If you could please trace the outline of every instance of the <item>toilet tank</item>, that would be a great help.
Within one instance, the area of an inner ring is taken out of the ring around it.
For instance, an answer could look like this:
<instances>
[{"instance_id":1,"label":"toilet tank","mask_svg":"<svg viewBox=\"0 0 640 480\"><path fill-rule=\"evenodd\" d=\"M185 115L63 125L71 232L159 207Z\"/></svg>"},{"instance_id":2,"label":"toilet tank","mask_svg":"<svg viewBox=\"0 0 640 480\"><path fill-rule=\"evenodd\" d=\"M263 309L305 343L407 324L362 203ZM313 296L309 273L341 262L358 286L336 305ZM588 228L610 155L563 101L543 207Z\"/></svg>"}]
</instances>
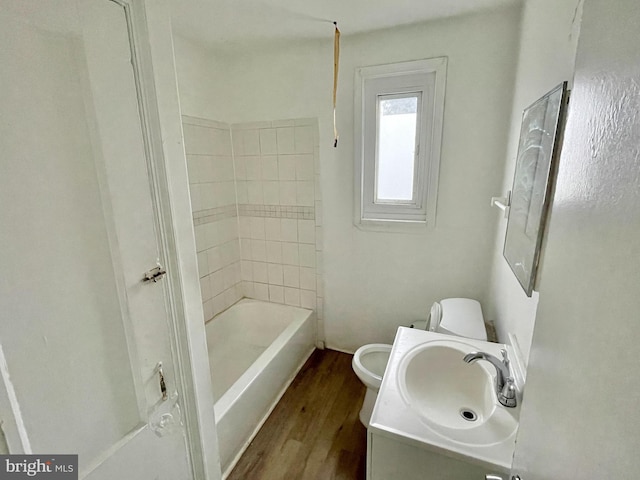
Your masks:
<instances>
[{"instance_id":1,"label":"toilet tank","mask_svg":"<svg viewBox=\"0 0 640 480\"><path fill-rule=\"evenodd\" d=\"M481 306L477 300L465 298L449 298L440 301L441 309L441 319L435 330L441 333L487 341L487 336Z\"/></svg>"}]
</instances>

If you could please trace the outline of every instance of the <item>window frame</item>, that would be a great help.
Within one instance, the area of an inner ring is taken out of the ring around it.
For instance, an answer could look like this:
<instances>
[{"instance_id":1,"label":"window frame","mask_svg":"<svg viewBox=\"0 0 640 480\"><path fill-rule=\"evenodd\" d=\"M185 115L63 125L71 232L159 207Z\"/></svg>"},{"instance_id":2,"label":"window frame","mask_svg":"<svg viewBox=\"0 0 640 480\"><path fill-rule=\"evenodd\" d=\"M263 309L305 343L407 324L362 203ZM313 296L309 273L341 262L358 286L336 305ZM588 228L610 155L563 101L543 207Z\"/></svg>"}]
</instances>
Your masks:
<instances>
[{"instance_id":1,"label":"window frame","mask_svg":"<svg viewBox=\"0 0 640 480\"><path fill-rule=\"evenodd\" d=\"M354 128L355 132L354 145L355 154L354 223L360 228L370 230L412 230L435 226L438 179L443 122L447 58L439 57L430 59L357 68L355 73ZM417 149L414 170L414 202L376 202L378 127L378 106L380 97L397 94L408 94L421 93L421 113L417 121Z\"/></svg>"}]
</instances>

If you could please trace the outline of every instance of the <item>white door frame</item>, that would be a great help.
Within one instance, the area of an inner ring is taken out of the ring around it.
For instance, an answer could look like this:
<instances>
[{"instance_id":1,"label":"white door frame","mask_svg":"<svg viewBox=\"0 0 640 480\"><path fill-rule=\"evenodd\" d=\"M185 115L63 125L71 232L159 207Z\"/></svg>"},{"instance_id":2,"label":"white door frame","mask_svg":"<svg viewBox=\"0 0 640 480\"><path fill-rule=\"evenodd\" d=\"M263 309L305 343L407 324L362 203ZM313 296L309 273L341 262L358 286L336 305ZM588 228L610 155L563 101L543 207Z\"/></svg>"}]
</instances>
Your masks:
<instances>
[{"instance_id":1,"label":"white door frame","mask_svg":"<svg viewBox=\"0 0 640 480\"><path fill-rule=\"evenodd\" d=\"M177 367L176 376L177 389L182 397L179 401L183 411L190 465L195 480L219 480L221 473L215 424L203 314L198 278L195 245L190 203L180 110L178 96L170 18L165 0L109 0L123 7L126 11L144 141L159 244L160 260L167 270L166 281L171 345ZM0 415L3 419L1 427L10 453L32 453L27 433L0 344Z\"/></svg>"},{"instance_id":2,"label":"white door frame","mask_svg":"<svg viewBox=\"0 0 640 480\"><path fill-rule=\"evenodd\" d=\"M167 269L167 286L172 348L176 359L178 389L181 393L188 447L194 479L216 480L221 478L207 351L196 259L195 240L192 222L187 173L176 79L170 18L165 1L155 0L110 0L124 7L127 13L143 130L147 152L148 166L160 242L161 262Z\"/></svg>"}]
</instances>

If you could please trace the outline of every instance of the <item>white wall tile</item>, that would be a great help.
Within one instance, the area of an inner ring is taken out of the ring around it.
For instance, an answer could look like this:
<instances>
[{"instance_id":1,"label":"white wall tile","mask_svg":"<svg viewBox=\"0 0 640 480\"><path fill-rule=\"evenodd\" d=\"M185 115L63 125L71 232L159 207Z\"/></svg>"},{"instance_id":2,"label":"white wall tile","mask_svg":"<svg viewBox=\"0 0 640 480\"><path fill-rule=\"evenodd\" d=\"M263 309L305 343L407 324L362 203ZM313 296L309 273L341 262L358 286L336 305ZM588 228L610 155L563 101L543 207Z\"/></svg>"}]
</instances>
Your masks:
<instances>
[{"instance_id":1,"label":"white wall tile","mask_svg":"<svg viewBox=\"0 0 640 480\"><path fill-rule=\"evenodd\" d=\"M192 154L211 155L215 154L214 136L211 128L210 128L187 124L183 124L184 141L186 154ZM293 132L292 134L292 141L293 139Z\"/></svg>"},{"instance_id":2,"label":"white wall tile","mask_svg":"<svg viewBox=\"0 0 640 480\"><path fill-rule=\"evenodd\" d=\"M241 285L242 291L243 296L244 296L248 298L255 298L255 294L254 283L249 281L243 281Z\"/></svg>"},{"instance_id":3,"label":"white wall tile","mask_svg":"<svg viewBox=\"0 0 640 480\"><path fill-rule=\"evenodd\" d=\"M284 303L287 305L296 306L300 306L300 289L295 288L284 287Z\"/></svg>"},{"instance_id":4,"label":"white wall tile","mask_svg":"<svg viewBox=\"0 0 640 480\"><path fill-rule=\"evenodd\" d=\"M291 154L295 153L294 128L290 127L285 127L281 128L277 128L277 148L279 154Z\"/></svg>"},{"instance_id":5,"label":"white wall tile","mask_svg":"<svg viewBox=\"0 0 640 480\"><path fill-rule=\"evenodd\" d=\"M266 262L266 244L264 240L251 240L251 253L253 261Z\"/></svg>"},{"instance_id":6,"label":"white wall tile","mask_svg":"<svg viewBox=\"0 0 640 480\"><path fill-rule=\"evenodd\" d=\"M243 135L243 145L244 149L243 154L246 155L260 155L260 145L259 134L258 130L252 129L250 130L244 130Z\"/></svg>"},{"instance_id":7,"label":"white wall tile","mask_svg":"<svg viewBox=\"0 0 640 480\"><path fill-rule=\"evenodd\" d=\"M210 279L209 275L204 277L200 279L200 284L201 296L203 300L204 301L208 300L212 297L211 293L210 284Z\"/></svg>"},{"instance_id":8,"label":"white wall tile","mask_svg":"<svg viewBox=\"0 0 640 480\"><path fill-rule=\"evenodd\" d=\"M300 288L302 289L315 291L316 287L316 274L314 268L300 267Z\"/></svg>"},{"instance_id":9,"label":"white wall tile","mask_svg":"<svg viewBox=\"0 0 640 480\"><path fill-rule=\"evenodd\" d=\"M253 281L253 275L252 262L247 260L242 260L241 263L241 279L244 281Z\"/></svg>"},{"instance_id":10,"label":"white wall tile","mask_svg":"<svg viewBox=\"0 0 640 480\"><path fill-rule=\"evenodd\" d=\"M304 267L316 267L316 255L315 246L310 244L299 244L300 265Z\"/></svg>"},{"instance_id":11,"label":"white wall tile","mask_svg":"<svg viewBox=\"0 0 640 480\"><path fill-rule=\"evenodd\" d=\"M256 204L260 205L263 204L264 199L263 195L262 182L260 181L247 181L247 185L248 203L252 204Z\"/></svg>"},{"instance_id":12,"label":"white wall tile","mask_svg":"<svg viewBox=\"0 0 640 480\"><path fill-rule=\"evenodd\" d=\"M295 143L295 149L296 153L313 153L315 144L314 139L314 128L310 126L296 126L294 131Z\"/></svg>"},{"instance_id":13,"label":"white wall tile","mask_svg":"<svg viewBox=\"0 0 640 480\"><path fill-rule=\"evenodd\" d=\"M231 133L228 128L222 129L217 129L217 128L213 130L213 135L215 146L215 154L217 155L232 156L231 138Z\"/></svg>"},{"instance_id":14,"label":"white wall tile","mask_svg":"<svg viewBox=\"0 0 640 480\"><path fill-rule=\"evenodd\" d=\"M315 244L315 231L316 229L314 220L297 220L298 224L298 241L301 243L311 244Z\"/></svg>"},{"instance_id":15,"label":"white wall tile","mask_svg":"<svg viewBox=\"0 0 640 480\"><path fill-rule=\"evenodd\" d=\"M235 183L233 180L213 184L218 186L220 203L218 206L236 205L237 199L236 194ZM215 190L214 193L215 196Z\"/></svg>"},{"instance_id":16,"label":"white wall tile","mask_svg":"<svg viewBox=\"0 0 640 480\"><path fill-rule=\"evenodd\" d=\"M221 257L220 247L214 247L206 250L207 257L208 267L210 273L215 272L223 267L222 255Z\"/></svg>"},{"instance_id":17,"label":"white wall tile","mask_svg":"<svg viewBox=\"0 0 640 480\"><path fill-rule=\"evenodd\" d=\"M299 247L298 243L288 242L282 242L282 250L283 264L288 265L292 265L296 266L300 264L299 257Z\"/></svg>"},{"instance_id":18,"label":"white wall tile","mask_svg":"<svg viewBox=\"0 0 640 480\"><path fill-rule=\"evenodd\" d=\"M201 278L211 273L208 266L207 255L206 251L197 253L197 262L199 278Z\"/></svg>"},{"instance_id":19,"label":"white wall tile","mask_svg":"<svg viewBox=\"0 0 640 480\"><path fill-rule=\"evenodd\" d=\"M224 288L225 290L232 286L234 283L233 270L231 266L227 266L222 269L223 281Z\"/></svg>"},{"instance_id":20,"label":"white wall tile","mask_svg":"<svg viewBox=\"0 0 640 480\"><path fill-rule=\"evenodd\" d=\"M300 299L301 307L316 310L316 296L315 292L308 290L300 290Z\"/></svg>"},{"instance_id":21,"label":"white wall tile","mask_svg":"<svg viewBox=\"0 0 640 480\"><path fill-rule=\"evenodd\" d=\"M238 260L238 259L234 257L233 253L234 253L232 242L226 242L218 247L219 249L221 259L223 268Z\"/></svg>"},{"instance_id":22,"label":"white wall tile","mask_svg":"<svg viewBox=\"0 0 640 480\"><path fill-rule=\"evenodd\" d=\"M217 296L224 291L224 277L223 270L218 270L220 271L215 272L210 275L211 288L211 292L213 296Z\"/></svg>"},{"instance_id":23,"label":"white wall tile","mask_svg":"<svg viewBox=\"0 0 640 480\"><path fill-rule=\"evenodd\" d=\"M241 156L245 155L244 148L244 130L239 130L233 129L231 132L232 139L233 153L234 156Z\"/></svg>"},{"instance_id":24,"label":"white wall tile","mask_svg":"<svg viewBox=\"0 0 640 480\"><path fill-rule=\"evenodd\" d=\"M265 240L265 219L262 217L250 217L251 229L251 238L256 239Z\"/></svg>"},{"instance_id":25,"label":"white wall tile","mask_svg":"<svg viewBox=\"0 0 640 480\"><path fill-rule=\"evenodd\" d=\"M267 262L272 263L277 263L282 264L282 249L281 242L275 241L271 241L267 240L266 242L267 258Z\"/></svg>"},{"instance_id":26,"label":"white wall tile","mask_svg":"<svg viewBox=\"0 0 640 480\"><path fill-rule=\"evenodd\" d=\"M289 242L298 242L298 229L297 220L293 219L286 219L282 218L281 221L281 237L282 241Z\"/></svg>"},{"instance_id":27,"label":"white wall tile","mask_svg":"<svg viewBox=\"0 0 640 480\"><path fill-rule=\"evenodd\" d=\"M283 266L279 264L274 264L268 263L268 278L269 284L283 285Z\"/></svg>"},{"instance_id":28,"label":"white wall tile","mask_svg":"<svg viewBox=\"0 0 640 480\"><path fill-rule=\"evenodd\" d=\"M245 181L236 181L237 200L239 204L244 204L248 203L248 189L247 182Z\"/></svg>"},{"instance_id":29,"label":"white wall tile","mask_svg":"<svg viewBox=\"0 0 640 480\"><path fill-rule=\"evenodd\" d=\"M238 221L239 225L239 238L251 238L251 217L244 216L240 216Z\"/></svg>"},{"instance_id":30,"label":"white wall tile","mask_svg":"<svg viewBox=\"0 0 640 480\"><path fill-rule=\"evenodd\" d=\"M252 262L252 274L254 282L264 283L268 283L268 273L267 264L262 262Z\"/></svg>"},{"instance_id":31,"label":"white wall tile","mask_svg":"<svg viewBox=\"0 0 640 480\"><path fill-rule=\"evenodd\" d=\"M296 182L292 181L279 181L279 189L280 205L297 205L297 195Z\"/></svg>"},{"instance_id":32,"label":"white wall tile","mask_svg":"<svg viewBox=\"0 0 640 480\"><path fill-rule=\"evenodd\" d=\"M284 290L283 286L269 285L269 301L277 303L284 303Z\"/></svg>"},{"instance_id":33,"label":"white wall tile","mask_svg":"<svg viewBox=\"0 0 640 480\"><path fill-rule=\"evenodd\" d=\"M278 156L274 155L261 156L262 180L279 180L279 173Z\"/></svg>"},{"instance_id":34,"label":"white wall tile","mask_svg":"<svg viewBox=\"0 0 640 480\"><path fill-rule=\"evenodd\" d=\"M242 238L240 240L240 249L241 259L246 260L253 260L252 255L251 240Z\"/></svg>"},{"instance_id":35,"label":"white wall tile","mask_svg":"<svg viewBox=\"0 0 640 480\"><path fill-rule=\"evenodd\" d=\"M264 218L265 226L265 232L267 240L277 241L281 240L281 218Z\"/></svg>"},{"instance_id":36,"label":"white wall tile","mask_svg":"<svg viewBox=\"0 0 640 480\"><path fill-rule=\"evenodd\" d=\"M314 162L313 155L295 155L296 167L296 179L300 181L313 181L315 176L314 169Z\"/></svg>"},{"instance_id":37,"label":"white wall tile","mask_svg":"<svg viewBox=\"0 0 640 480\"><path fill-rule=\"evenodd\" d=\"M228 308L236 302L237 300L235 287L231 287L224 292L224 297L225 303L224 305L225 309Z\"/></svg>"},{"instance_id":38,"label":"white wall tile","mask_svg":"<svg viewBox=\"0 0 640 480\"><path fill-rule=\"evenodd\" d=\"M239 155L235 155L233 160L236 180L246 180L246 166L245 157Z\"/></svg>"},{"instance_id":39,"label":"white wall tile","mask_svg":"<svg viewBox=\"0 0 640 480\"><path fill-rule=\"evenodd\" d=\"M314 206L315 201L314 190L313 182L307 181L297 181L296 184L296 205L305 206Z\"/></svg>"},{"instance_id":40,"label":"white wall tile","mask_svg":"<svg viewBox=\"0 0 640 480\"><path fill-rule=\"evenodd\" d=\"M261 158L258 156L245 156L244 160L246 172L246 180L262 180L262 175Z\"/></svg>"},{"instance_id":41,"label":"white wall tile","mask_svg":"<svg viewBox=\"0 0 640 480\"><path fill-rule=\"evenodd\" d=\"M277 154L276 128L270 128L268 129L262 129L259 131L260 141L260 149L262 154Z\"/></svg>"},{"instance_id":42,"label":"white wall tile","mask_svg":"<svg viewBox=\"0 0 640 480\"><path fill-rule=\"evenodd\" d=\"M235 179L234 165L232 157L220 156L212 157L211 162L206 162L204 166L202 167L204 171L203 175L210 181L228 181L233 182Z\"/></svg>"},{"instance_id":43,"label":"white wall tile","mask_svg":"<svg viewBox=\"0 0 640 480\"><path fill-rule=\"evenodd\" d=\"M282 120L276 120L271 122L272 126L275 127L292 127L296 124L294 119L286 119Z\"/></svg>"},{"instance_id":44,"label":"white wall tile","mask_svg":"<svg viewBox=\"0 0 640 480\"><path fill-rule=\"evenodd\" d=\"M263 181L263 197L265 205L280 205L280 196L279 181Z\"/></svg>"},{"instance_id":45,"label":"white wall tile","mask_svg":"<svg viewBox=\"0 0 640 480\"><path fill-rule=\"evenodd\" d=\"M298 266L288 265L283 265L283 274L284 286L290 287L299 288L300 283L299 268Z\"/></svg>"},{"instance_id":46,"label":"white wall tile","mask_svg":"<svg viewBox=\"0 0 640 480\"><path fill-rule=\"evenodd\" d=\"M291 181L296 180L296 156L292 155L278 155L278 177L280 181Z\"/></svg>"},{"instance_id":47,"label":"white wall tile","mask_svg":"<svg viewBox=\"0 0 640 480\"><path fill-rule=\"evenodd\" d=\"M265 284L261 283L254 283L254 294L256 299L264 301L269 301L269 293L268 286L265 282Z\"/></svg>"},{"instance_id":48,"label":"white wall tile","mask_svg":"<svg viewBox=\"0 0 640 480\"><path fill-rule=\"evenodd\" d=\"M214 316L220 313L226 309L226 302L224 292L213 298L213 314Z\"/></svg>"},{"instance_id":49,"label":"white wall tile","mask_svg":"<svg viewBox=\"0 0 640 480\"><path fill-rule=\"evenodd\" d=\"M210 299L210 300L203 302L203 306L204 320L205 322L211 319L214 315L214 304L213 299Z\"/></svg>"}]
</instances>

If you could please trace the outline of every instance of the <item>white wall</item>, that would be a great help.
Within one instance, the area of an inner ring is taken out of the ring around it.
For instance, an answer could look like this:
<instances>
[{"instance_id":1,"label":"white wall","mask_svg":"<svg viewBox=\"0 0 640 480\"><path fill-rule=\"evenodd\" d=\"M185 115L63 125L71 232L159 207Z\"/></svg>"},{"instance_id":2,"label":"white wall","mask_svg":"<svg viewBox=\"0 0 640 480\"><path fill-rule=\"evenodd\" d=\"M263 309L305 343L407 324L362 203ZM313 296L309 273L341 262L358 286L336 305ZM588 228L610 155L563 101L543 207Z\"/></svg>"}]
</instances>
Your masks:
<instances>
[{"instance_id":1,"label":"white wall","mask_svg":"<svg viewBox=\"0 0 640 480\"><path fill-rule=\"evenodd\" d=\"M640 470L638 406L640 387L638 380L638 340L640 336L638 281L640 269L640 177L638 144L640 140L640 56L639 43L640 5L636 0L585 0L576 64L575 79L558 176L553 215L550 222L544 273L540 286L540 299L529 363L526 391L522 408L513 471L527 480L612 479L636 479Z\"/></svg>"},{"instance_id":2,"label":"white wall","mask_svg":"<svg viewBox=\"0 0 640 480\"><path fill-rule=\"evenodd\" d=\"M564 80L572 81L581 10L582 0L528 0L524 5L521 29L520 48L506 163L502 187L494 195L501 195L511 188L515 166L522 113L526 107ZM502 255L505 233L507 222L496 208L493 216L500 218L494 248L490 292L484 315L494 320L500 341L507 342L509 333L514 333L523 352L524 358L528 357L538 301L538 293L534 292L531 298L527 297ZM544 276L544 254L539 269L539 279Z\"/></svg>"},{"instance_id":3,"label":"white wall","mask_svg":"<svg viewBox=\"0 0 640 480\"><path fill-rule=\"evenodd\" d=\"M205 119L221 121L227 117L221 110L221 101L224 97L221 93L221 85L216 84L216 80L221 79L214 57L211 51L192 41L174 34L174 49L178 84L179 90L181 114Z\"/></svg>"},{"instance_id":4,"label":"white wall","mask_svg":"<svg viewBox=\"0 0 640 480\"><path fill-rule=\"evenodd\" d=\"M338 102L339 148L332 149L333 138L331 101L333 50L331 30L325 42L285 45L259 51L218 53L214 55L216 78L210 83L219 87L215 100L226 121L235 122L316 116L319 121L324 233L325 329L328 346L351 351L364 343L392 341L397 326L425 316L432 301L449 296L468 296L484 301L487 293L497 218L489 206L489 198L500 190L511 109L511 98L518 44L519 8L511 8L355 36L343 35ZM355 67L443 56L449 56L448 77L436 228L424 234L389 234L360 231L353 224L353 88ZM182 87L188 74L178 71ZM178 66L184 68L185 62L178 60Z\"/></svg>"}]
</instances>

